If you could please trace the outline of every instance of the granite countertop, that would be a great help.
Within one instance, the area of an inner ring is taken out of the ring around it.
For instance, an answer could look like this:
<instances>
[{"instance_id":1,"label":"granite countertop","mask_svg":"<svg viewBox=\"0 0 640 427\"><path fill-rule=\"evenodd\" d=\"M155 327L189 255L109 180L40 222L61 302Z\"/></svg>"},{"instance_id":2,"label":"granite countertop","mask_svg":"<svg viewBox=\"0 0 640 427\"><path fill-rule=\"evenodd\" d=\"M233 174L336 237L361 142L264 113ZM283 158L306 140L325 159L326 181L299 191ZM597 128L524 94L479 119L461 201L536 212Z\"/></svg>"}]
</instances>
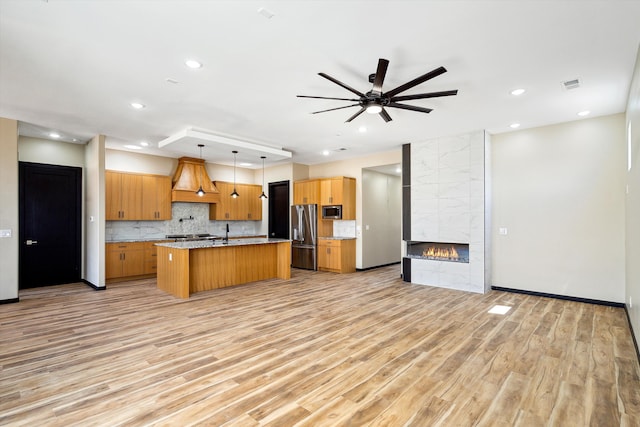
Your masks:
<instances>
[{"instance_id":1,"label":"granite countertop","mask_svg":"<svg viewBox=\"0 0 640 427\"><path fill-rule=\"evenodd\" d=\"M160 237L138 238L125 239L121 239L105 240L105 243L123 243L146 242L152 242L156 241L167 242L174 242L175 238L167 238L164 236ZM229 239L247 239L258 238L253 235L250 236L237 235L233 236L229 236ZM225 235L212 235L211 238L218 239L223 239Z\"/></svg>"},{"instance_id":2,"label":"granite countertop","mask_svg":"<svg viewBox=\"0 0 640 427\"><path fill-rule=\"evenodd\" d=\"M262 244L269 244L285 242L291 242L287 239L269 238L240 238L236 239L230 238L230 240L226 243L221 240L204 240L192 241L157 243L156 246L160 246L178 249L194 249L215 247L236 246Z\"/></svg>"},{"instance_id":3,"label":"granite countertop","mask_svg":"<svg viewBox=\"0 0 640 427\"><path fill-rule=\"evenodd\" d=\"M337 236L333 236L329 237L319 237L319 239L324 240L354 240L357 238L355 237Z\"/></svg>"},{"instance_id":4,"label":"granite countertop","mask_svg":"<svg viewBox=\"0 0 640 427\"><path fill-rule=\"evenodd\" d=\"M145 242L164 241L170 240L172 239L167 239L164 237L158 237L156 238L141 238L123 239L105 240L105 243L128 243L141 242Z\"/></svg>"}]
</instances>

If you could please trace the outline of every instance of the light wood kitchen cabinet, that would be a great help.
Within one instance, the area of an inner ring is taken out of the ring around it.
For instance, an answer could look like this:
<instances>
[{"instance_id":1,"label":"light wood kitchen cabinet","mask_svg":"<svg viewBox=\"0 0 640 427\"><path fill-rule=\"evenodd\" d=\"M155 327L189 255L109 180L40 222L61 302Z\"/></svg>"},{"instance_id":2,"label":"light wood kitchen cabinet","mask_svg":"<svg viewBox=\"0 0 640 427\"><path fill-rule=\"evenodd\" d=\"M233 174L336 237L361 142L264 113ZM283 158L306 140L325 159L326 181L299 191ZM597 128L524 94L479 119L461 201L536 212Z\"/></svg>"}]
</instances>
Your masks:
<instances>
[{"instance_id":1,"label":"light wood kitchen cabinet","mask_svg":"<svg viewBox=\"0 0 640 427\"><path fill-rule=\"evenodd\" d=\"M143 245L144 254L143 263L143 274L147 275L150 274L157 275L157 247L154 245L159 242L154 241L152 242L144 242Z\"/></svg>"},{"instance_id":2,"label":"light wood kitchen cabinet","mask_svg":"<svg viewBox=\"0 0 640 427\"><path fill-rule=\"evenodd\" d=\"M105 171L105 186L106 220L166 220L171 219L171 178L167 176L138 174L112 171Z\"/></svg>"},{"instance_id":3,"label":"light wood kitchen cabinet","mask_svg":"<svg viewBox=\"0 0 640 427\"><path fill-rule=\"evenodd\" d=\"M106 213L106 220L137 220L142 218L142 175L124 173L111 171L105 171L106 189L105 193Z\"/></svg>"},{"instance_id":4,"label":"light wood kitchen cabinet","mask_svg":"<svg viewBox=\"0 0 640 427\"><path fill-rule=\"evenodd\" d=\"M317 179L310 180L306 180L298 181L294 182L294 204L316 204L320 205L321 201L320 195L321 191L320 184L321 186L321 181Z\"/></svg>"},{"instance_id":5,"label":"light wood kitchen cabinet","mask_svg":"<svg viewBox=\"0 0 640 427\"><path fill-rule=\"evenodd\" d=\"M210 204L210 220L262 220L262 201L259 197L262 191L262 187L258 185L236 183L235 188L240 197L232 198L230 194L233 192L234 184L229 182L217 181L214 183L220 193L220 201L214 204Z\"/></svg>"},{"instance_id":6,"label":"light wood kitchen cabinet","mask_svg":"<svg viewBox=\"0 0 640 427\"><path fill-rule=\"evenodd\" d=\"M342 205L342 220L355 220L355 179L348 177L333 177L331 178L326 178L321 180L321 205Z\"/></svg>"},{"instance_id":7,"label":"light wood kitchen cabinet","mask_svg":"<svg viewBox=\"0 0 640 427\"><path fill-rule=\"evenodd\" d=\"M339 273L350 273L355 272L355 239L318 239L318 269L322 271L327 271Z\"/></svg>"},{"instance_id":8,"label":"light wood kitchen cabinet","mask_svg":"<svg viewBox=\"0 0 640 427\"><path fill-rule=\"evenodd\" d=\"M105 275L106 279L113 279L132 276L144 275L144 243L140 242L135 242L131 243L106 243L106 262Z\"/></svg>"},{"instance_id":9,"label":"light wood kitchen cabinet","mask_svg":"<svg viewBox=\"0 0 640 427\"><path fill-rule=\"evenodd\" d=\"M168 176L152 175L144 175L142 178L142 220L170 220L172 216L171 211L171 178Z\"/></svg>"}]
</instances>

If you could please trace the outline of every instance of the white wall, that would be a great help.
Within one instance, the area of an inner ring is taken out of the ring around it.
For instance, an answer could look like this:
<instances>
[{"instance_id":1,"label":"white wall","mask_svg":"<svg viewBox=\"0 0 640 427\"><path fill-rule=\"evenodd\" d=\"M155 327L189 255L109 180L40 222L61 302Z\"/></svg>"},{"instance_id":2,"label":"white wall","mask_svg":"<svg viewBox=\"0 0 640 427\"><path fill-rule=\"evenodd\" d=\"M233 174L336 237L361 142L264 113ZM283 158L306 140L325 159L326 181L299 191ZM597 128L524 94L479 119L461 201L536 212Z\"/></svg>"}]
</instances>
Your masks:
<instances>
[{"instance_id":1,"label":"white wall","mask_svg":"<svg viewBox=\"0 0 640 427\"><path fill-rule=\"evenodd\" d=\"M11 237L0 238L0 301L18 299L18 283L19 221L18 206L19 202L18 183L18 130L17 121L0 117L0 230L11 230Z\"/></svg>"},{"instance_id":2,"label":"white wall","mask_svg":"<svg viewBox=\"0 0 640 427\"><path fill-rule=\"evenodd\" d=\"M84 196L85 255L84 278L94 286L105 287L105 181L104 177L105 163L105 138L102 134L91 139L85 147Z\"/></svg>"},{"instance_id":3,"label":"white wall","mask_svg":"<svg viewBox=\"0 0 640 427\"><path fill-rule=\"evenodd\" d=\"M367 168L391 164L400 164L402 154L400 146L398 149L392 151L374 154L363 157L309 166L309 172L308 176L311 178L319 178L337 176L346 176L356 178L356 225L357 229L356 250L356 268L363 269L362 250L362 200L363 196L362 191L362 169Z\"/></svg>"},{"instance_id":4,"label":"white wall","mask_svg":"<svg viewBox=\"0 0 640 427\"><path fill-rule=\"evenodd\" d=\"M492 252L493 285L503 287L614 302L624 302L624 228L625 148L624 115L618 114L492 136L493 205ZM498 228L506 228L508 235L499 235Z\"/></svg>"},{"instance_id":5,"label":"white wall","mask_svg":"<svg viewBox=\"0 0 640 427\"><path fill-rule=\"evenodd\" d=\"M362 173L362 193L366 196L362 197L362 268L367 268L399 262L401 258L401 222L402 214L401 179L397 176L393 176L370 170L364 169Z\"/></svg>"},{"instance_id":6,"label":"white wall","mask_svg":"<svg viewBox=\"0 0 640 427\"><path fill-rule=\"evenodd\" d=\"M18 155L19 161L66 166L77 167L83 168L85 164L85 144L75 144L59 141L54 141L31 137L19 136L18 143Z\"/></svg>"},{"instance_id":7,"label":"white wall","mask_svg":"<svg viewBox=\"0 0 640 427\"><path fill-rule=\"evenodd\" d=\"M640 343L640 49L639 49L627 106L626 124L625 129L627 133L626 141L628 154L631 160L631 167L628 171L628 157L624 167L626 174L626 184L628 191L626 198L626 282L625 287L627 308L636 340Z\"/></svg>"}]
</instances>

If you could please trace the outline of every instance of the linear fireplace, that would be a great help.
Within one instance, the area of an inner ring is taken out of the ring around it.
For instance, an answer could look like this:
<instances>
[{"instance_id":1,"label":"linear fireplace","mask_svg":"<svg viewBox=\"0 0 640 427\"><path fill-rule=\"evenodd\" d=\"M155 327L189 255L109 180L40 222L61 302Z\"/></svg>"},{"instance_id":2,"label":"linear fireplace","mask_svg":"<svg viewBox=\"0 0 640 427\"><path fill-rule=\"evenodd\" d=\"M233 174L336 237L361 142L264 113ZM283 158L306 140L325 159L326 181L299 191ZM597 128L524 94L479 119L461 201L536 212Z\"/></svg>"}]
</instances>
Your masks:
<instances>
[{"instance_id":1,"label":"linear fireplace","mask_svg":"<svg viewBox=\"0 0 640 427\"><path fill-rule=\"evenodd\" d=\"M433 242L409 241L407 243L407 254L408 258L421 259L443 261L465 263L469 263L469 244Z\"/></svg>"}]
</instances>

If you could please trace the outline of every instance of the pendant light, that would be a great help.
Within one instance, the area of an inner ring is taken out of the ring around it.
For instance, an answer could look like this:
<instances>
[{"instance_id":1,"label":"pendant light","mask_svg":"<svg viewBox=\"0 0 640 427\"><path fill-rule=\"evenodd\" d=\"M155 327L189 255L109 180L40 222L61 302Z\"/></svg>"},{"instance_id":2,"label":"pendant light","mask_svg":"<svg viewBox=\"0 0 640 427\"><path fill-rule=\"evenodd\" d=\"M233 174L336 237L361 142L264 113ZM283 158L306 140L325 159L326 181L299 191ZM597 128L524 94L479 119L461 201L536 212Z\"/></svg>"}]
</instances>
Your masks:
<instances>
[{"instance_id":1,"label":"pendant light","mask_svg":"<svg viewBox=\"0 0 640 427\"><path fill-rule=\"evenodd\" d=\"M197 195L201 197L202 197L206 194L202 187L202 168L205 168L204 167L204 163L200 169L199 180L200 184L199 188L196 192ZM202 149L204 146L204 144L198 144L198 146L200 150L200 159L202 159Z\"/></svg>"},{"instance_id":2,"label":"pendant light","mask_svg":"<svg viewBox=\"0 0 640 427\"><path fill-rule=\"evenodd\" d=\"M265 156L261 156L262 161L263 165L263 171L262 190L263 188L262 194L258 197L263 200L264 200L268 198L265 193L264 191L264 187L265 181L264 182L265 170L265 161L266 157Z\"/></svg>"},{"instance_id":3,"label":"pendant light","mask_svg":"<svg viewBox=\"0 0 640 427\"><path fill-rule=\"evenodd\" d=\"M239 197L239 195L236 190L236 156L238 152L239 151L234 150L232 152L234 156L234 185L233 192L229 195L233 198L235 198Z\"/></svg>"}]
</instances>

